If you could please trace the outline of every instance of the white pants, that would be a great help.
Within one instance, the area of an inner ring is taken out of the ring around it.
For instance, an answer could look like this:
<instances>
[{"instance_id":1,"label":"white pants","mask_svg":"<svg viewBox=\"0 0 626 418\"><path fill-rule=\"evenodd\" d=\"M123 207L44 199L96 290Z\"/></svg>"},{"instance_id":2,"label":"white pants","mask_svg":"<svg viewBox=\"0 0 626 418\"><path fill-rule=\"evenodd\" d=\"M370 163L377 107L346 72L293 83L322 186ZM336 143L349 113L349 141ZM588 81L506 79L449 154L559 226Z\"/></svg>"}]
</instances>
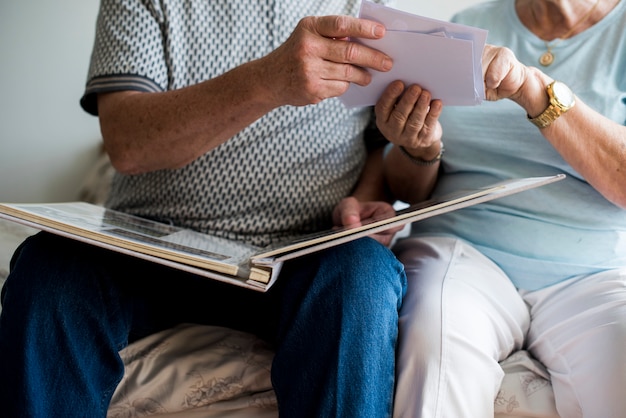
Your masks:
<instances>
[{"instance_id":1,"label":"white pants","mask_svg":"<svg viewBox=\"0 0 626 418\"><path fill-rule=\"evenodd\" d=\"M498 362L523 346L545 365L550 373L558 412L564 418L588 417L593 418L626 417L626 271L609 271L591 276L576 278L534 292L518 291L496 265L466 243L450 237L407 238L396 245L395 250L407 270L408 290L401 311L396 395L394 417L488 418L494 416L494 401L504 374Z\"/></svg>"}]
</instances>

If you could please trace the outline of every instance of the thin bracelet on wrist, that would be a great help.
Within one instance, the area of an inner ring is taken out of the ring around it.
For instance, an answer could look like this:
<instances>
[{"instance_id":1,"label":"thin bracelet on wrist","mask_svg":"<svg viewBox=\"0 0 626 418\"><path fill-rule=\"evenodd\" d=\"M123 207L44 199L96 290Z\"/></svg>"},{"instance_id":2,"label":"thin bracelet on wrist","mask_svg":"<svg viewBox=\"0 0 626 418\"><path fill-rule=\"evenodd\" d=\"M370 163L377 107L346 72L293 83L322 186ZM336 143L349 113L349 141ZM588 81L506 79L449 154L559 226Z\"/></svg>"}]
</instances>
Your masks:
<instances>
[{"instance_id":1,"label":"thin bracelet on wrist","mask_svg":"<svg viewBox=\"0 0 626 418\"><path fill-rule=\"evenodd\" d=\"M414 164L420 166L431 166L437 164L441 160L444 153L445 149L443 142L440 142L440 151L437 156L430 160L426 160L416 157L412 156L402 145L398 147L403 154Z\"/></svg>"}]
</instances>

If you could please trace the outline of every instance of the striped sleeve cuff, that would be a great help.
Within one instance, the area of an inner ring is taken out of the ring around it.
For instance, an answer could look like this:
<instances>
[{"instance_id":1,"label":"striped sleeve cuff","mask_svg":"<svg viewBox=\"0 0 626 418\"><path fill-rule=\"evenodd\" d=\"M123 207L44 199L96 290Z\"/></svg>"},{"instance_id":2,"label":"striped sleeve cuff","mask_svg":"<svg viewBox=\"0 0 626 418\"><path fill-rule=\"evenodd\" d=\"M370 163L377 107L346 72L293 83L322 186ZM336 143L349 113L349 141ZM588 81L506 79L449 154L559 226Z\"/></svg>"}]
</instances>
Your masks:
<instances>
[{"instance_id":1,"label":"striped sleeve cuff","mask_svg":"<svg viewBox=\"0 0 626 418\"><path fill-rule=\"evenodd\" d=\"M163 87L150 79L136 75L122 75L111 75L96 77L88 81L84 94L80 100L81 107L87 112L95 116L98 116L97 101L97 94L99 93L130 90L144 92L159 92L164 91Z\"/></svg>"}]
</instances>

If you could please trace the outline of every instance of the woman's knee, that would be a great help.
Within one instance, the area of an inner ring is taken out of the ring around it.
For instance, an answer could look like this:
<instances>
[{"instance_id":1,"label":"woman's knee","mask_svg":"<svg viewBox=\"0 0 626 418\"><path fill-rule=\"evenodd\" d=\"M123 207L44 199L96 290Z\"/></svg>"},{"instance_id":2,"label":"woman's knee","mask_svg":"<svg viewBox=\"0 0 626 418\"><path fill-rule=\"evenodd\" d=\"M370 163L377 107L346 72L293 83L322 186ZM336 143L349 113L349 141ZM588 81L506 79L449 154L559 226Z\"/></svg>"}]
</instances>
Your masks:
<instances>
[{"instance_id":1,"label":"woman's knee","mask_svg":"<svg viewBox=\"0 0 626 418\"><path fill-rule=\"evenodd\" d=\"M444 328L453 337L468 341L498 357L501 351L506 352L521 345L529 322L528 310L515 288L504 273L490 260L461 240L445 237L428 237L421 239L407 239L394 248L401 261L405 263L408 281L408 287L400 317L402 333L411 341L441 339ZM498 352L492 352L498 346Z\"/></svg>"}]
</instances>

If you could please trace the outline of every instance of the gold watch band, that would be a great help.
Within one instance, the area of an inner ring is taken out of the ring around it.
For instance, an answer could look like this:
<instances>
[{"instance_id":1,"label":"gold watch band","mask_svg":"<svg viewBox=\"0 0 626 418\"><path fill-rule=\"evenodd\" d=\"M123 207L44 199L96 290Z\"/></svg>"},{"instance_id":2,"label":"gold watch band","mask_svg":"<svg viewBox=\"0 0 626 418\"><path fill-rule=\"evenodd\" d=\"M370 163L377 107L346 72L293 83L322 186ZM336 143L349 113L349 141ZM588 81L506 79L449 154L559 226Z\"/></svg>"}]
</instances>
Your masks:
<instances>
[{"instance_id":1,"label":"gold watch band","mask_svg":"<svg viewBox=\"0 0 626 418\"><path fill-rule=\"evenodd\" d=\"M563 113L556 105L550 104L541 114L534 118L529 118L530 122L531 122L540 128L544 128L550 125L554 121Z\"/></svg>"},{"instance_id":2,"label":"gold watch band","mask_svg":"<svg viewBox=\"0 0 626 418\"><path fill-rule=\"evenodd\" d=\"M527 115L528 120L540 128L544 128L548 126L575 105L575 97L572 91L564 83L557 81L553 81L546 87L546 91L549 101L548 107L539 115L534 118Z\"/></svg>"}]
</instances>

